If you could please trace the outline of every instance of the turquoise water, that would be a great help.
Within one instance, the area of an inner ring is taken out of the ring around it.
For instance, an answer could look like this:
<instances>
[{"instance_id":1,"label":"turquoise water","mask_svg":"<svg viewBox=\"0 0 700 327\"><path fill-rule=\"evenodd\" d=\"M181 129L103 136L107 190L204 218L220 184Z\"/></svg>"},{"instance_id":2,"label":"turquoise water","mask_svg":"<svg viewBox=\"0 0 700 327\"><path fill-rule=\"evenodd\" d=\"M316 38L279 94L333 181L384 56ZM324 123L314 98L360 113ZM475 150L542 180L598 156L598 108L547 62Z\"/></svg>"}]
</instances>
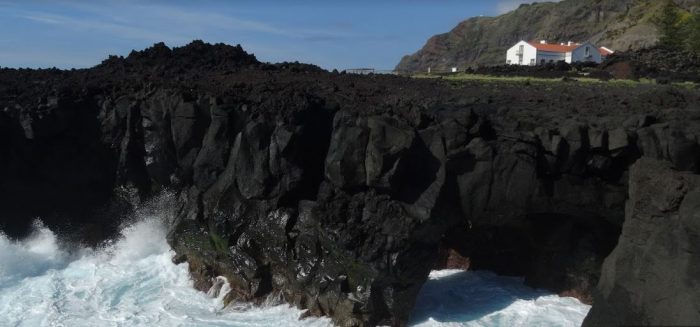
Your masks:
<instances>
[{"instance_id":1,"label":"turquoise water","mask_svg":"<svg viewBox=\"0 0 700 327\"><path fill-rule=\"evenodd\" d=\"M331 326L330 320L322 318L298 321L299 310L283 305L271 305L261 308L247 307L223 308L222 299L227 287L222 279L220 285L222 292L211 291L210 295L194 290L185 264L176 265L171 262L172 252L165 240L165 228L158 217L148 216L122 230L122 237L99 250L83 249L67 251L55 234L40 224L36 224L34 234L23 241L12 241L0 234L0 326L26 327L137 326ZM524 287L520 279L499 277L486 272L435 271L422 291L418 300L412 324L419 326L579 326L589 307L571 298L562 298Z\"/></svg>"},{"instance_id":2,"label":"turquoise water","mask_svg":"<svg viewBox=\"0 0 700 327\"><path fill-rule=\"evenodd\" d=\"M573 298L566 298L533 289L523 285L523 279L498 276L490 272L467 272L452 270L432 271L428 281L419 294L413 314L413 324L417 326L469 326L478 327L507 326L512 327L525 326L580 326L590 307Z\"/></svg>"}]
</instances>

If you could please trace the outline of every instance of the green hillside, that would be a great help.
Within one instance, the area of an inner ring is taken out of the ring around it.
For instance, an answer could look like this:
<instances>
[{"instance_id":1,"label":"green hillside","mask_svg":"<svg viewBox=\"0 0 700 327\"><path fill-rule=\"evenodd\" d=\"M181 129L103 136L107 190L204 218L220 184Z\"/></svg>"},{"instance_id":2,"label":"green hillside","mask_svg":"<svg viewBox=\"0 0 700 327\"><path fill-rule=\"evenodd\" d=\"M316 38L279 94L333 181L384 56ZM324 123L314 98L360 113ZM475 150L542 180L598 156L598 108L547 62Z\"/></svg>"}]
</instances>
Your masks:
<instances>
[{"instance_id":1,"label":"green hillside","mask_svg":"<svg viewBox=\"0 0 700 327\"><path fill-rule=\"evenodd\" d=\"M463 67L500 64L504 61L505 51L519 40L543 39L552 42L587 41L619 51L644 48L658 43L660 36L656 23L661 15L665 2L660 0L566 0L556 3L551 2L526 4L511 12L495 17L477 17L465 20L448 33L436 35L429 39L423 48L414 54L405 56L395 69L402 71L425 71L429 67L436 71L452 67ZM700 9L700 0L675 0L679 12L686 14Z\"/></svg>"}]
</instances>

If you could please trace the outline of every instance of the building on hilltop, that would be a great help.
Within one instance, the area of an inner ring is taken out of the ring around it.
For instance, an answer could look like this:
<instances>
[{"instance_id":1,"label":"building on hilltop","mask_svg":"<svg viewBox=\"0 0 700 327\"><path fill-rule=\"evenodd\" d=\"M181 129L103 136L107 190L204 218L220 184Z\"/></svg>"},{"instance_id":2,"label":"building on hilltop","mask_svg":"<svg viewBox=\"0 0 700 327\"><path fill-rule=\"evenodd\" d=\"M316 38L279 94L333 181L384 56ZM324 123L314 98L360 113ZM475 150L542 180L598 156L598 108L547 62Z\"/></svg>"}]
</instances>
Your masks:
<instances>
[{"instance_id":1,"label":"building on hilltop","mask_svg":"<svg viewBox=\"0 0 700 327\"><path fill-rule=\"evenodd\" d=\"M571 42L555 44L548 43L544 40L539 41L520 41L508 50L506 56L506 64L511 65L527 65L532 66L563 61L567 63L582 62L591 62L600 63L609 55L614 52L610 49L603 47L598 48L590 42L580 43Z\"/></svg>"}]
</instances>

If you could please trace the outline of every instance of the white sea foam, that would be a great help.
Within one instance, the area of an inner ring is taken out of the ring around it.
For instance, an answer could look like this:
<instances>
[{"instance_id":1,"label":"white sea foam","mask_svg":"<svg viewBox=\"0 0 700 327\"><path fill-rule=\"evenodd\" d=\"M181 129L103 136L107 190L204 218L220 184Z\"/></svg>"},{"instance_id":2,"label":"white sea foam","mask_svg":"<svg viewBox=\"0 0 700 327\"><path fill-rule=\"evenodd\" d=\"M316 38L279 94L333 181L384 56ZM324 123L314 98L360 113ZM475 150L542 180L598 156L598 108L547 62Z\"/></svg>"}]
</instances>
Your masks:
<instances>
[{"instance_id":1,"label":"white sea foam","mask_svg":"<svg viewBox=\"0 0 700 327\"><path fill-rule=\"evenodd\" d=\"M124 229L122 238L100 251L81 250L77 255L70 255L60 248L54 234L46 228L39 226L31 237L21 242L11 241L0 235L0 326L34 327L129 326L329 326L329 319L319 319L297 320L301 311L285 306L278 306L263 308L252 308L242 312L223 309L222 301L228 286L221 284L221 291L213 298L195 290L189 277L186 264L175 265L171 261L173 254L165 240L165 230L158 219L145 219Z\"/></svg>"},{"instance_id":2,"label":"white sea foam","mask_svg":"<svg viewBox=\"0 0 700 327\"><path fill-rule=\"evenodd\" d=\"M159 218L146 217L123 229L121 238L99 250L82 249L70 251L64 250L54 234L40 224L35 225L35 232L24 241L12 241L0 234L0 327L163 326L331 326L329 318L299 320L299 310L283 305L254 308L244 306L245 310L224 309L222 302L229 285L222 279L209 295L194 290L185 264L175 265L170 261L173 254L165 240L165 229ZM451 271L438 271L431 274L430 280L421 292L414 315L414 324L424 326L576 326L580 324L589 308L573 299L561 298L524 287L521 280L500 277L487 273L466 273Z\"/></svg>"},{"instance_id":3,"label":"white sea foam","mask_svg":"<svg viewBox=\"0 0 700 327\"><path fill-rule=\"evenodd\" d=\"M580 326L590 307L573 298L560 297L524 286L522 278L504 277L488 272L465 272L457 270L433 271L419 295L413 315L413 324L420 327L439 326L465 326L474 327L507 326Z\"/></svg>"},{"instance_id":4,"label":"white sea foam","mask_svg":"<svg viewBox=\"0 0 700 327\"><path fill-rule=\"evenodd\" d=\"M48 270L62 267L65 263L68 255L60 249L57 238L49 229L44 227L38 220L34 225L34 232L26 239L22 242L12 242L2 234L0 234L0 288L11 285L24 278L43 274Z\"/></svg>"}]
</instances>

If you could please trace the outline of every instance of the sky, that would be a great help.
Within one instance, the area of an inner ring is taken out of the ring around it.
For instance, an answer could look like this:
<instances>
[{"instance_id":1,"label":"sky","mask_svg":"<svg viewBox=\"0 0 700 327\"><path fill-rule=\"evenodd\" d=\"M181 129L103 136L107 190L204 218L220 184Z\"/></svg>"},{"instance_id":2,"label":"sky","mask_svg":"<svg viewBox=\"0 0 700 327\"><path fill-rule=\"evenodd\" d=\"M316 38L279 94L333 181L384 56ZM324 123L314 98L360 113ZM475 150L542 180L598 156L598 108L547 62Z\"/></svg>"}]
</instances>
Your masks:
<instances>
[{"instance_id":1,"label":"sky","mask_svg":"<svg viewBox=\"0 0 700 327\"><path fill-rule=\"evenodd\" d=\"M212 43L241 44L246 51L254 53L259 60L268 62L297 61L315 64L327 69L343 69L365 67L380 69L392 69L404 55L413 53L422 47L431 35L448 32L462 20L476 16L494 16L513 9L527 0L246 0L158 0L146 1L124 0L24 0L18 1L0 0L0 67L61 68L82 68L94 66L111 54L125 56L134 49L141 50L161 41L171 47L182 46L196 39Z\"/></svg>"}]
</instances>

